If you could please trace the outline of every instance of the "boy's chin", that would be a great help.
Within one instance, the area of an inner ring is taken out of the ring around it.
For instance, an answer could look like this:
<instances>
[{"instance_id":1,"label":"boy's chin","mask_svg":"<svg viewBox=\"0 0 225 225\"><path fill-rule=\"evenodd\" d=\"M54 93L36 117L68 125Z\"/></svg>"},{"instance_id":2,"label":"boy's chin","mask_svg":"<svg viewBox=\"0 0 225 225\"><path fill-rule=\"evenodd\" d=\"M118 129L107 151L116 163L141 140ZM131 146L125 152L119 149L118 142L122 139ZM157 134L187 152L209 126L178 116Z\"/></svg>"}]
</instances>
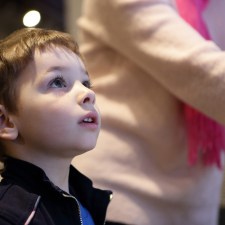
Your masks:
<instances>
[{"instance_id":1,"label":"boy's chin","mask_svg":"<svg viewBox=\"0 0 225 225\"><path fill-rule=\"evenodd\" d=\"M77 153L76 156L87 153L88 152L94 149L96 145L96 143L94 144L89 146L85 146L85 148L83 148L76 152Z\"/></svg>"}]
</instances>

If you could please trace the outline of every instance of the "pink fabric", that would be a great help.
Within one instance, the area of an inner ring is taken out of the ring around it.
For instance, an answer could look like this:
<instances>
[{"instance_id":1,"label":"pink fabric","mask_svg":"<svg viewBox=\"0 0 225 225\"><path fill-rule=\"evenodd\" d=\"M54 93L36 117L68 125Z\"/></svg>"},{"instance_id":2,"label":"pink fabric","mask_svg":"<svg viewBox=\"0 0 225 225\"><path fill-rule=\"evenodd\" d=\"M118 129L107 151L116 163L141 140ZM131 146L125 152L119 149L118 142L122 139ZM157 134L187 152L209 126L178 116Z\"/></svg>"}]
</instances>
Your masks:
<instances>
[{"instance_id":1,"label":"pink fabric","mask_svg":"<svg viewBox=\"0 0 225 225\"><path fill-rule=\"evenodd\" d=\"M202 18L202 12L206 6L208 2L208 0L177 0L177 2L178 10L182 18L183 18L193 27L200 33L201 33L204 38L209 39L210 39L210 37L206 27Z\"/></svg>"},{"instance_id":2,"label":"pink fabric","mask_svg":"<svg viewBox=\"0 0 225 225\"><path fill-rule=\"evenodd\" d=\"M188 155L190 164L193 165L201 158L205 165L209 165L216 164L221 169L221 151L224 150L225 142L225 131L224 127L187 105L185 105L185 113L187 125L188 134L189 150ZM206 6L209 0L176 0L177 4L178 10L182 18L183 18L202 35L205 39L209 40L210 36L204 23L202 16L202 12Z\"/></svg>"}]
</instances>

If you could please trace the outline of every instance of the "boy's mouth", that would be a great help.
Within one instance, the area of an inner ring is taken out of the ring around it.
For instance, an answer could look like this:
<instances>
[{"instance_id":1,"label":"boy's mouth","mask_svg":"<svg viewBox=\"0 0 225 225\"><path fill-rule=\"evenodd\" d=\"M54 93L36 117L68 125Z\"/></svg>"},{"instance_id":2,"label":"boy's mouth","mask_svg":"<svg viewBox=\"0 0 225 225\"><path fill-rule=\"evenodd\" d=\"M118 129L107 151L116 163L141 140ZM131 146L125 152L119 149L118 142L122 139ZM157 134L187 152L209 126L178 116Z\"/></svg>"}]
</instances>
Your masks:
<instances>
[{"instance_id":1,"label":"boy's mouth","mask_svg":"<svg viewBox=\"0 0 225 225\"><path fill-rule=\"evenodd\" d=\"M91 112L89 113L83 117L81 119L79 123L80 125L93 130L98 128L98 116L97 112Z\"/></svg>"}]
</instances>

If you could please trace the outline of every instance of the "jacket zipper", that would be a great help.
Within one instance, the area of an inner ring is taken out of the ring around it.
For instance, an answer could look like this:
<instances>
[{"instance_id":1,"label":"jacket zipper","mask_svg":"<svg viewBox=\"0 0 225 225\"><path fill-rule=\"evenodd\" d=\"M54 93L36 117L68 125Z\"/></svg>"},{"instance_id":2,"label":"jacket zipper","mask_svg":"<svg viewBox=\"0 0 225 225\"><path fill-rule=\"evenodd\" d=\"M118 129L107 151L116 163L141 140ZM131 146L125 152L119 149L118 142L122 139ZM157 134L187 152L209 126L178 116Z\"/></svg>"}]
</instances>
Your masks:
<instances>
[{"instance_id":1,"label":"jacket zipper","mask_svg":"<svg viewBox=\"0 0 225 225\"><path fill-rule=\"evenodd\" d=\"M37 200L36 201L33 209L31 213L28 217L25 223L23 224L25 225L29 225L34 216L36 212L36 210L41 198L41 196L38 196Z\"/></svg>"},{"instance_id":2,"label":"jacket zipper","mask_svg":"<svg viewBox=\"0 0 225 225\"><path fill-rule=\"evenodd\" d=\"M64 198L65 197L71 198L75 200L78 208L78 212L81 225L83 225L83 222L81 213L80 206L78 201L74 196L70 195L63 194Z\"/></svg>"},{"instance_id":3,"label":"jacket zipper","mask_svg":"<svg viewBox=\"0 0 225 225\"><path fill-rule=\"evenodd\" d=\"M29 225L34 216L36 212L36 210L40 201L41 197L42 196L38 196L38 197L35 203L34 207L32 211L28 217L25 223L23 224L25 225ZM74 196L63 194L64 197L68 197L74 199L76 202L78 208L78 212L81 225L83 225L83 222L81 214L80 206L78 201ZM109 200L111 201L113 197L113 194L110 194Z\"/></svg>"}]
</instances>

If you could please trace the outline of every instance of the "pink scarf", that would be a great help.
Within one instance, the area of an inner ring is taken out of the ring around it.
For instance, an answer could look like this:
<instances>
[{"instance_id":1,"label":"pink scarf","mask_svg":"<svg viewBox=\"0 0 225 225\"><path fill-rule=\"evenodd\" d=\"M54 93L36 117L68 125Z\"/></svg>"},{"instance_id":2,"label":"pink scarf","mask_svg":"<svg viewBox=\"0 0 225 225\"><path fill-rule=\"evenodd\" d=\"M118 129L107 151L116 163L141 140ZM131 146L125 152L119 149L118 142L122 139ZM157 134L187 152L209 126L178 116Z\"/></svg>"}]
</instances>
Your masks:
<instances>
[{"instance_id":1,"label":"pink scarf","mask_svg":"<svg viewBox=\"0 0 225 225\"><path fill-rule=\"evenodd\" d=\"M225 131L224 127L220 125L211 119L204 115L187 105L184 106L185 114L187 125L188 139L189 149L188 156L189 162L192 166L200 159L203 161L204 165L209 165L216 164L220 168L222 167L221 162L221 153L224 149L225 143ZM209 40L210 36L202 18L202 13L208 2L208 0L176 0L178 9L181 16L186 21L202 35L205 39Z\"/></svg>"}]
</instances>

